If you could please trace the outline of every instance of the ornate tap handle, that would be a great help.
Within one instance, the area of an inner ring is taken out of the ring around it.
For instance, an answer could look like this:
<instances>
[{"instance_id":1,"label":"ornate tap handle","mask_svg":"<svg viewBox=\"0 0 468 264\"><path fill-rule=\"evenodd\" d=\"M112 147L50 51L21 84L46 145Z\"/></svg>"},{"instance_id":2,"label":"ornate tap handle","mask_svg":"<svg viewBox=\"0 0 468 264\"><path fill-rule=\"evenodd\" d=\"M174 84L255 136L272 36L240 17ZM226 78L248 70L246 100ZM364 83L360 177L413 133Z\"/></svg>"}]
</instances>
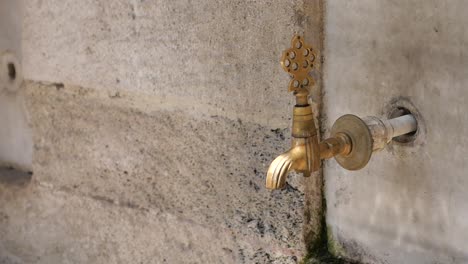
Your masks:
<instances>
[{"instance_id":1,"label":"ornate tap handle","mask_svg":"<svg viewBox=\"0 0 468 264\"><path fill-rule=\"evenodd\" d=\"M314 79L309 76L309 72L313 69L316 56L315 52L311 46L306 44L301 36L296 35L292 38L291 43L291 48L284 51L282 56L281 61L282 68L292 76L292 79L289 84L289 91L296 93L309 93L310 87L314 85Z\"/></svg>"}]
</instances>

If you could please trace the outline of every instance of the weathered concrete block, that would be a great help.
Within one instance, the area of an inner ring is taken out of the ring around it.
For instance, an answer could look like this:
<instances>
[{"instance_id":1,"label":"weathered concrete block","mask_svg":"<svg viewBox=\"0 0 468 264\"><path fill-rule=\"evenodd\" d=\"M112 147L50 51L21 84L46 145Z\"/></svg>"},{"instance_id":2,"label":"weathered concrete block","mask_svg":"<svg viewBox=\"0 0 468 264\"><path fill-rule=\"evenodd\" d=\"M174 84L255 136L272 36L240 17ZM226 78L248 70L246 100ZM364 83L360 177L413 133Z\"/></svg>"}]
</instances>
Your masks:
<instances>
[{"instance_id":1,"label":"weathered concrete block","mask_svg":"<svg viewBox=\"0 0 468 264\"><path fill-rule=\"evenodd\" d=\"M196 108L197 112L210 110L212 114L269 124L277 125L290 116L289 99L287 93L288 76L280 69L279 61L282 51L287 47L294 32L302 32L305 19L302 9L302 1L252 1L248 3L228 0L218 1L205 0L193 2L188 0L166 1L114 1L111 7L108 1L46 1L27 1L24 31L24 42L25 74L29 79L73 84L98 89L121 90L132 91L160 97L171 110L182 102L186 108Z\"/></svg>"},{"instance_id":2,"label":"weathered concrete block","mask_svg":"<svg viewBox=\"0 0 468 264\"><path fill-rule=\"evenodd\" d=\"M160 260L181 257L179 261L170 263L196 262L221 263L250 263L255 260L296 259L302 255L301 232L303 193L292 187L276 192L270 192L263 188L265 171L274 155L289 144L288 130L273 129L250 123L214 116L201 119L182 112L151 109L144 106L127 107L132 100L143 101L124 93L117 95L85 88L56 84L42 84L28 82L26 91L35 148L33 166L34 173L32 186L17 192L11 191L2 196L0 211L8 221L0 229L7 239L1 241L3 251L26 262L41 255L46 261L74 259L82 261L90 258L102 263L107 258L96 251L87 251L79 240L87 241L96 247L106 247L109 240L117 248L125 245L132 252L115 259L145 258L153 254ZM131 225L117 219L129 217L134 213L140 216L135 221L144 242L133 238L135 230L119 230L116 225ZM185 239L199 243L199 247L187 256L187 247L172 247L167 241ZM61 211L49 216L54 221L40 219L38 223L29 215L44 211ZM166 239L153 242L162 245L155 248L145 244L162 236ZM102 236L91 235L93 225L100 226ZM24 210L14 211L14 203L20 203ZM166 231L179 228L187 229L186 233ZM212 237L219 233L224 235L218 242ZM163 229L151 230L153 225L164 225ZM54 250L55 242L64 245ZM180 219L172 222L165 217ZM86 222L87 217L98 223ZM12 227L19 228L10 234ZM42 239L48 242L37 245ZM145 238L145 228L149 234ZM34 247L32 251L22 251ZM58 229L55 222L62 226ZM96 208L90 211L87 207Z\"/></svg>"},{"instance_id":3,"label":"weathered concrete block","mask_svg":"<svg viewBox=\"0 0 468 264\"><path fill-rule=\"evenodd\" d=\"M2 227L9 226L0 230L1 237L0 248L2 263L151 263L191 263L196 262L219 263L233 263L239 260L238 246L228 230L217 230L156 210L143 210L117 205L106 200L100 200L53 189L36 182L26 189L12 190L7 186L1 186L1 199L3 204L0 216Z\"/></svg>"},{"instance_id":4,"label":"weathered concrete block","mask_svg":"<svg viewBox=\"0 0 468 264\"><path fill-rule=\"evenodd\" d=\"M329 127L342 114L351 113L363 116L376 114L387 116L391 107L404 106L405 99L410 101L420 114L420 135L414 143L405 146L394 142L386 150L375 155L365 169L355 172L345 171L331 160L325 169L327 208L327 222L336 253L366 263L466 263L468 259L466 240L468 236L467 208L466 139L468 119L466 101L468 77L467 71L468 61L466 50L468 43L466 10L468 6L466 1L452 1L448 4L437 1L410 1L404 2L368 1L327 1L327 8L325 81L327 85L324 98Z\"/></svg>"}]
</instances>

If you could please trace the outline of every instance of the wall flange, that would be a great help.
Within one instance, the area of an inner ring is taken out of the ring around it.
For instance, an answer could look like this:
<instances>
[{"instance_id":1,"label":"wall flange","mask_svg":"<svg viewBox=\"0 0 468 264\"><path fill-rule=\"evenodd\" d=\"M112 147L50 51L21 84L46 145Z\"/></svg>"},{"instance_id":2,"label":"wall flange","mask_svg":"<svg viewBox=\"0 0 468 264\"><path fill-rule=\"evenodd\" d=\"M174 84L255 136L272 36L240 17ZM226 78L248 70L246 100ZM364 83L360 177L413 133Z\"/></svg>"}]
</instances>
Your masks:
<instances>
[{"instance_id":1,"label":"wall flange","mask_svg":"<svg viewBox=\"0 0 468 264\"><path fill-rule=\"evenodd\" d=\"M336 155L335 160L344 168L350 170L359 170L366 166L372 156L373 142L372 135L369 128L363 120L355 115L347 114L336 120L332 127L331 132L332 137L334 137L340 133L344 133L350 138L351 150L347 155Z\"/></svg>"}]
</instances>

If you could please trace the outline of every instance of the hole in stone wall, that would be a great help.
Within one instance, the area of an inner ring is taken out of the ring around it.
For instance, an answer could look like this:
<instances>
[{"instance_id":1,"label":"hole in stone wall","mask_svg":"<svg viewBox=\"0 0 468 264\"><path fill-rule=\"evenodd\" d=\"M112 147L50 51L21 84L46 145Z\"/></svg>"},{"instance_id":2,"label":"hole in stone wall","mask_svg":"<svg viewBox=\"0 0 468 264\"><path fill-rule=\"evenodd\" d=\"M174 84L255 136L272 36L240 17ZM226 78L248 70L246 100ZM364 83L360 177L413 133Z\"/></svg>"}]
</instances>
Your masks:
<instances>
[{"instance_id":1,"label":"hole in stone wall","mask_svg":"<svg viewBox=\"0 0 468 264\"><path fill-rule=\"evenodd\" d=\"M25 171L9 166L5 166L7 167L0 167L0 183L3 184L11 184L19 186L23 186L28 184L32 178L33 173L30 171Z\"/></svg>"},{"instance_id":2,"label":"hole in stone wall","mask_svg":"<svg viewBox=\"0 0 468 264\"><path fill-rule=\"evenodd\" d=\"M10 79L10 81L14 81L16 78L16 69L14 64L12 63L8 63L7 65L8 75Z\"/></svg>"},{"instance_id":3,"label":"hole in stone wall","mask_svg":"<svg viewBox=\"0 0 468 264\"><path fill-rule=\"evenodd\" d=\"M394 141L401 143L408 143L414 141L416 137L418 130L414 131L414 132L399 136L392 139ZM398 107L394 109L389 113L388 118L390 119L406 115L411 114L412 114L412 112L406 108L402 107Z\"/></svg>"},{"instance_id":4,"label":"hole in stone wall","mask_svg":"<svg viewBox=\"0 0 468 264\"><path fill-rule=\"evenodd\" d=\"M421 143L422 139L422 135L425 133L424 126L421 114L417 110L411 102L406 98L394 98L386 108L385 112L387 113L387 117L390 119L405 115L410 114L414 116L417 122L417 130L414 132L393 138L393 141L400 144L410 145L414 145L416 143Z\"/></svg>"}]
</instances>

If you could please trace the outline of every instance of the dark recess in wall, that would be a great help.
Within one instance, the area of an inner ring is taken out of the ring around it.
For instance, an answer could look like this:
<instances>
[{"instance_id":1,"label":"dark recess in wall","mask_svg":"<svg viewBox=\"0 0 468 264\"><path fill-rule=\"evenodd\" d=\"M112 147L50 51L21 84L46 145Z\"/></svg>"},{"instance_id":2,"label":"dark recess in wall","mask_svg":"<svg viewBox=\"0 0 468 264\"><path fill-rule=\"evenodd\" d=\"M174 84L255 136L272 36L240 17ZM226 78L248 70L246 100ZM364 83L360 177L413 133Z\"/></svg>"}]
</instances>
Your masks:
<instances>
[{"instance_id":1,"label":"dark recess in wall","mask_svg":"<svg viewBox=\"0 0 468 264\"><path fill-rule=\"evenodd\" d=\"M25 171L19 170L9 166L5 167L0 167L0 184L6 185L25 186L31 181L33 173L30 171Z\"/></svg>"}]
</instances>

